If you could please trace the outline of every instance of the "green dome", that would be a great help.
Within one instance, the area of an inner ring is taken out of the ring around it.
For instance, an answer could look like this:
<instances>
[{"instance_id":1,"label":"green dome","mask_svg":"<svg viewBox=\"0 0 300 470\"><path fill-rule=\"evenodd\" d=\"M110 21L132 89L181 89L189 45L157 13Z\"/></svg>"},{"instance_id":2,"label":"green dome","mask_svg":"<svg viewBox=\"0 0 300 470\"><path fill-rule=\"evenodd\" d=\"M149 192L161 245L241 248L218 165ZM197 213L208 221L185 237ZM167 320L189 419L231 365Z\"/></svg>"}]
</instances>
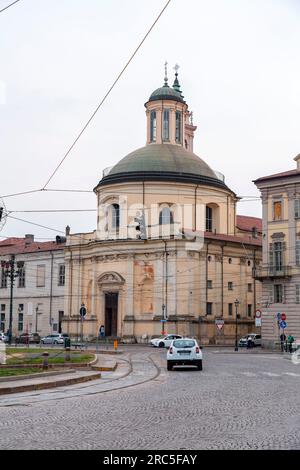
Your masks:
<instances>
[{"instance_id":1,"label":"green dome","mask_svg":"<svg viewBox=\"0 0 300 470\"><path fill-rule=\"evenodd\" d=\"M152 93L149 99L149 101L162 100L171 100L178 101L184 103L185 103L182 96L180 91L178 91L173 88L168 86L169 85L164 85L164 86L157 89Z\"/></svg>"},{"instance_id":2,"label":"green dome","mask_svg":"<svg viewBox=\"0 0 300 470\"><path fill-rule=\"evenodd\" d=\"M213 170L200 158L195 154L178 145L166 144L149 144L132 152L126 156L109 171L102 179L99 183L99 186L116 183L135 181L174 181L191 183L206 184L219 187L227 188L223 180L219 178Z\"/></svg>"}]
</instances>

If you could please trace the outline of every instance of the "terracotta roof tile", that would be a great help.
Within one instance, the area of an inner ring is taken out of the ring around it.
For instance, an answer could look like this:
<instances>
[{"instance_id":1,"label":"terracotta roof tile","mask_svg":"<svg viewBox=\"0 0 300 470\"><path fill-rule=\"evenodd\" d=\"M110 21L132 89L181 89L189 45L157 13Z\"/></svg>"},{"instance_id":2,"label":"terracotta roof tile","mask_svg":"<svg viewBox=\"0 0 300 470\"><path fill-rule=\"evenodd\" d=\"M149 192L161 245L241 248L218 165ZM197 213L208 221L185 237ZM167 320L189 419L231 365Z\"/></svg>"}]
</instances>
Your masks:
<instances>
[{"instance_id":1,"label":"terracotta roof tile","mask_svg":"<svg viewBox=\"0 0 300 470\"><path fill-rule=\"evenodd\" d=\"M38 252L58 250L63 250L65 246L65 243L56 243L56 241L38 242L33 241L29 243L25 238L20 238L13 237L0 241L0 256L8 255L13 254L22 254Z\"/></svg>"},{"instance_id":2,"label":"terracotta roof tile","mask_svg":"<svg viewBox=\"0 0 300 470\"><path fill-rule=\"evenodd\" d=\"M253 217L249 216L237 215L236 220L236 224L237 228L243 231L252 232L253 227L256 227L258 232L261 233L262 231L262 219L260 218Z\"/></svg>"}]
</instances>

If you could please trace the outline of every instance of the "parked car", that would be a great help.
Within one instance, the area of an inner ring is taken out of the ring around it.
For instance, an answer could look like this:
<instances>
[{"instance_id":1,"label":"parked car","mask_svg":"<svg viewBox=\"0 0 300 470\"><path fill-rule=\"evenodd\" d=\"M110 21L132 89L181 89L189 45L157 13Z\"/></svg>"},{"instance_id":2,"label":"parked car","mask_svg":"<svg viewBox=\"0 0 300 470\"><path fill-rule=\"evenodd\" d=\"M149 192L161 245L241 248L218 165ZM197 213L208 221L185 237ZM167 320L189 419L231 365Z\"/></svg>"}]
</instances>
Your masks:
<instances>
[{"instance_id":1,"label":"parked car","mask_svg":"<svg viewBox=\"0 0 300 470\"><path fill-rule=\"evenodd\" d=\"M17 344L39 344L41 340L40 335L37 333L24 333L19 336L15 338L16 345Z\"/></svg>"},{"instance_id":2,"label":"parked car","mask_svg":"<svg viewBox=\"0 0 300 470\"><path fill-rule=\"evenodd\" d=\"M70 337L66 334L50 334L52 335L47 335L47 336L42 338L41 341L42 344L64 344L65 340L65 338L69 338Z\"/></svg>"},{"instance_id":3,"label":"parked car","mask_svg":"<svg viewBox=\"0 0 300 470\"><path fill-rule=\"evenodd\" d=\"M0 341L4 342L8 342L8 336L6 335L2 332L0 332Z\"/></svg>"},{"instance_id":4,"label":"parked car","mask_svg":"<svg viewBox=\"0 0 300 470\"><path fill-rule=\"evenodd\" d=\"M252 333L244 337L242 337L239 341L239 346L242 347L247 347L248 342L248 338L250 338L252 342L253 347L257 346L261 346L261 335L253 333Z\"/></svg>"},{"instance_id":5,"label":"parked car","mask_svg":"<svg viewBox=\"0 0 300 470\"><path fill-rule=\"evenodd\" d=\"M198 370L202 370L202 361L203 357L202 352L196 340L191 338L182 338L173 340L167 352L167 368L169 371L173 369L174 366L181 365L190 365L197 366Z\"/></svg>"},{"instance_id":6,"label":"parked car","mask_svg":"<svg viewBox=\"0 0 300 470\"><path fill-rule=\"evenodd\" d=\"M155 338L151 339L150 344L155 347L169 347L171 343L174 339L179 339L183 337L180 335L172 334L168 334L168 335Z\"/></svg>"}]
</instances>

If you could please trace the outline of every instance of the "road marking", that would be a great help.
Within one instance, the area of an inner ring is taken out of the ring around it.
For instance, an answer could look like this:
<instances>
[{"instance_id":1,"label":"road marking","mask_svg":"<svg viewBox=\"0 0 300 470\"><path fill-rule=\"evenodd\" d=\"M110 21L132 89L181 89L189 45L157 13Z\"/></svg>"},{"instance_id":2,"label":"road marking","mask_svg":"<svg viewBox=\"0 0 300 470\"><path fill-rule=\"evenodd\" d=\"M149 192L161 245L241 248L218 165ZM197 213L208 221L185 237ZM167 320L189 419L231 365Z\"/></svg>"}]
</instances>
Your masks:
<instances>
[{"instance_id":1,"label":"road marking","mask_svg":"<svg viewBox=\"0 0 300 470\"><path fill-rule=\"evenodd\" d=\"M263 372L265 371L261 372L261 374L266 375L272 377L280 377L281 374L279 374L268 372Z\"/></svg>"},{"instance_id":2,"label":"road marking","mask_svg":"<svg viewBox=\"0 0 300 470\"><path fill-rule=\"evenodd\" d=\"M286 372L283 374L295 377L300 377L300 374L298 374L291 372Z\"/></svg>"}]
</instances>

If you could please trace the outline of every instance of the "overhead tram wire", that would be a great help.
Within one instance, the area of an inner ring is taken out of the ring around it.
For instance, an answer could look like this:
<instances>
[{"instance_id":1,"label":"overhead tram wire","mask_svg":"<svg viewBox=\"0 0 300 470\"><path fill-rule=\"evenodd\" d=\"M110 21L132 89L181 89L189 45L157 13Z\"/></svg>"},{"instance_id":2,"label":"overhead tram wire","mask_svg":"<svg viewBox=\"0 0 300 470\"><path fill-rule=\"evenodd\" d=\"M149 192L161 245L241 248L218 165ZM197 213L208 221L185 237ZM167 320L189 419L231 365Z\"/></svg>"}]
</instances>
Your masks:
<instances>
[{"instance_id":1,"label":"overhead tram wire","mask_svg":"<svg viewBox=\"0 0 300 470\"><path fill-rule=\"evenodd\" d=\"M0 13L4 12L6 10L20 1L21 0L15 0L15 1L5 7L0 10Z\"/></svg>"},{"instance_id":2,"label":"overhead tram wire","mask_svg":"<svg viewBox=\"0 0 300 470\"><path fill-rule=\"evenodd\" d=\"M77 136L61 160L45 184L42 189L45 190L48 185L55 175L78 141L89 125L97 113L100 108L107 98L123 74L147 38L157 23L164 12L167 8L171 1L172 0L168 0L167 2L143 38L140 42L138 46L134 51L125 65L109 89L104 96L99 104Z\"/></svg>"}]
</instances>

